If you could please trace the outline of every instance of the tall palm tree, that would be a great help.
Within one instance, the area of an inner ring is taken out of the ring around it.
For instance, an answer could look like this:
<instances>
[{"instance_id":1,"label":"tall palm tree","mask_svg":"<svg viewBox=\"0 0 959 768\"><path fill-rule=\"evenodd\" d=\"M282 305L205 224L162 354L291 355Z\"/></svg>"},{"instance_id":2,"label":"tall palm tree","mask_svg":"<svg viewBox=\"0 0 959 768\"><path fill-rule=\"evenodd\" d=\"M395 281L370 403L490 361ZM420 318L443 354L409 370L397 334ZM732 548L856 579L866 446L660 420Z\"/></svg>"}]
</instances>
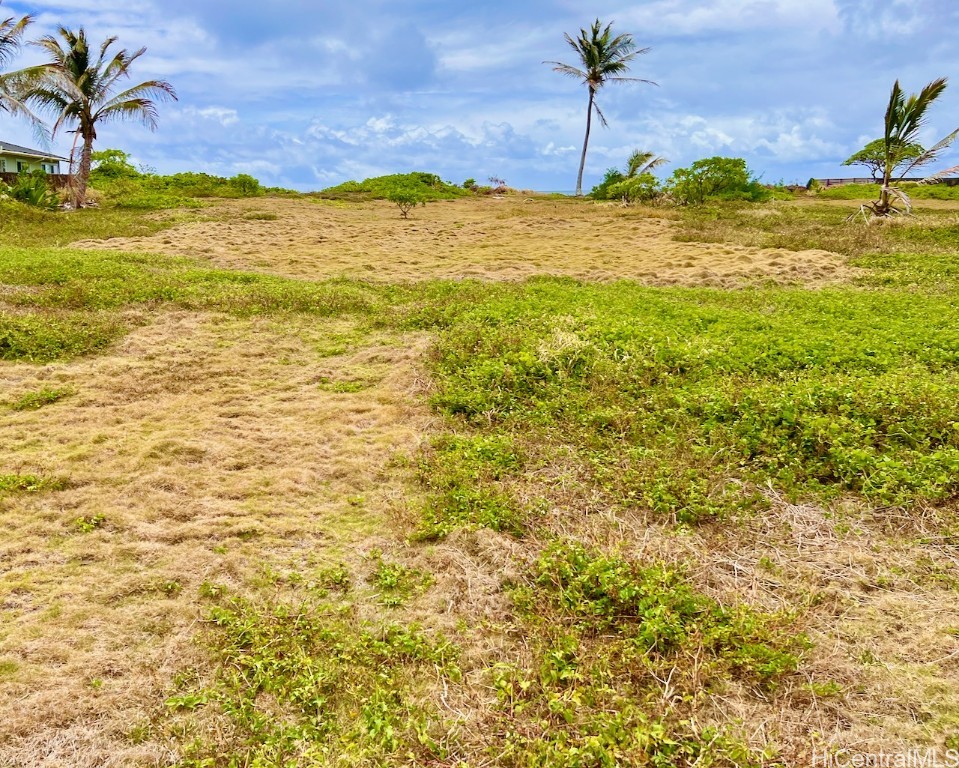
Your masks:
<instances>
[{"instance_id":1,"label":"tall palm tree","mask_svg":"<svg viewBox=\"0 0 959 768\"><path fill-rule=\"evenodd\" d=\"M13 56L20 50L24 33L26 29L32 21L32 17L26 16L19 19L10 17L0 21L0 68L5 67ZM18 93L20 82L27 70L6 73L0 72L0 111L28 114Z\"/></svg>"},{"instance_id":2,"label":"tall palm tree","mask_svg":"<svg viewBox=\"0 0 959 768\"><path fill-rule=\"evenodd\" d=\"M918 143L918 136L925 123L927 111L934 101L940 96L947 86L947 78L939 78L930 82L918 93L906 97L897 79L892 89L885 115L885 126L882 148L882 184L879 201L870 206L877 216L887 216L897 211L892 201L893 197L904 197L901 192L892 188L891 184L896 167L902 164L901 154L904 147ZM959 128L930 148L919 153L898 175L904 178L912 169L931 162L959 136ZM956 170L950 169L935 175L939 177Z\"/></svg>"},{"instance_id":3,"label":"tall palm tree","mask_svg":"<svg viewBox=\"0 0 959 768\"><path fill-rule=\"evenodd\" d=\"M74 187L75 204L79 207L84 201L92 163L93 143L97 137L97 124L120 119L135 119L154 131L157 126L157 101L177 98L173 87L166 81L150 80L120 91L117 84L129 77L132 64L146 52L144 47L131 54L124 48L112 55L108 51L118 39L110 36L92 53L83 27L76 32L60 26L57 36L48 35L33 43L47 52L52 60L43 66L39 77L26 93L26 100L56 115L52 131L54 135L65 126L72 126L78 140L82 140L80 161Z\"/></svg>"},{"instance_id":4,"label":"tall palm tree","mask_svg":"<svg viewBox=\"0 0 959 768\"><path fill-rule=\"evenodd\" d=\"M631 35L623 34L614 37L611 30L612 24L602 25L598 17L589 29L581 29L579 38L575 39L565 33L565 40L579 57L578 67L556 61L543 62L554 65L554 71L579 79L588 87L588 102L586 130L577 180L576 195L582 196L582 182L593 114L594 109L603 126L609 125L595 100L597 91L607 83L632 81L656 84L651 81L623 76L634 58L648 52L649 48L638 49Z\"/></svg>"}]
</instances>

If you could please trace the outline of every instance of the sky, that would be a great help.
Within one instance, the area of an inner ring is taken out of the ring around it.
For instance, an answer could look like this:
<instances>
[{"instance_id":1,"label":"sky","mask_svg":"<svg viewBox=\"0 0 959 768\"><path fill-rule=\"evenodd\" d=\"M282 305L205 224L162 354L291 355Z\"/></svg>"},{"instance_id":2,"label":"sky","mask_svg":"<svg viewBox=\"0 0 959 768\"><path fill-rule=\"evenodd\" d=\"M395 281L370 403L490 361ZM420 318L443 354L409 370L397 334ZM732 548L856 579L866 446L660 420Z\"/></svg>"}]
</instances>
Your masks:
<instances>
[{"instance_id":1,"label":"sky","mask_svg":"<svg viewBox=\"0 0 959 768\"><path fill-rule=\"evenodd\" d=\"M32 14L31 38L82 25L94 41L116 35L122 47L148 49L133 67L131 84L162 78L173 84L180 100L160 106L159 130L152 132L137 123L110 123L99 128L97 149L122 148L139 164L161 172L198 171L227 176L248 172L270 185L312 191L350 179L417 170L432 172L454 182L497 177L522 190L572 191L585 129L587 90L581 83L556 73L543 61L577 62L564 39L599 18L649 51L635 59L629 75L657 83L609 84L597 96L610 127L593 126L584 182L587 191L611 167L622 168L633 149L651 151L668 159L661 176L706 156L742 157L763 183L805 183L808 178L867 175L866 171L841 167L843 160L882 133L883 113L896 78L911 93L938 76L956 80L931 109L922 142L930 145L959 125L959 0L642 0L606 2L575 0L355 0L335 2L324 0L4 0L0 17ZM0 141L37 146L29 125L0 113ZM42 51L28 46L11 67L42 62ZM58 136L52 148L68 154L72 137ZM959 151L943 156L940 166L959 164Z\"/></svg>"}]
</instances>

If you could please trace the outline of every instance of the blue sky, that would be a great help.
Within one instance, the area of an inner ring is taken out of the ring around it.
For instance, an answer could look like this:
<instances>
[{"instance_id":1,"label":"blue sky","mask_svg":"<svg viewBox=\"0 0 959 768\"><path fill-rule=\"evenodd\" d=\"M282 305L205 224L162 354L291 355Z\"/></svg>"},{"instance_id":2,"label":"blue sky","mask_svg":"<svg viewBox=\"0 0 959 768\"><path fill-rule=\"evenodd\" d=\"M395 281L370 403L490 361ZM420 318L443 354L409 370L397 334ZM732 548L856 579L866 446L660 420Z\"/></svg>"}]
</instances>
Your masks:
<instances>
[{"instance_id":1,"label":"blue sky","mask_svg":"<svg viewBox=\"0 0 959 768\"><path fill-rule=\"evenodd\" d=\"M599 94L610 128L593 130L584 186L593 186L609 166L623 166L632 149L650 150L671 160L662 173L712 155L742 157L765 182L805 182L809 177L852 175L840 162L879 134L888 93L896 77L912 92L939 75L955 80L931 112L925 139L930 144L959 125L959 0L648 0L594 3L570 0L486 0L474 4L445 0L353 0L349 3L318 0L36 0L5 0L0 15L34 14L31 36L49 33L59 24L84 27L95 40L115 34L126 48L148 47L133 74L136 80L161 77L175 85L181 100L161 107L159 131L152 133L136 124L109 124L99 130L98 148L118 147L161 172L197 170L226 176L249 172L268 184L308 190L382 173L427 170L454 181L500 177L515 187L543 190L573 189L585 123L586 89L552 71L543 60L576 61L562 38L599 17L652 50L636 60L631 75L659 83L610 86ZM29 127L0 114L0 139L34 145ZM40 61L39 52L28 50L16 62L23 65ZM54 146L65 152L70 142L62 136ZM955 152L942 165L959 163Z\"/></svg>"}]
</instances>

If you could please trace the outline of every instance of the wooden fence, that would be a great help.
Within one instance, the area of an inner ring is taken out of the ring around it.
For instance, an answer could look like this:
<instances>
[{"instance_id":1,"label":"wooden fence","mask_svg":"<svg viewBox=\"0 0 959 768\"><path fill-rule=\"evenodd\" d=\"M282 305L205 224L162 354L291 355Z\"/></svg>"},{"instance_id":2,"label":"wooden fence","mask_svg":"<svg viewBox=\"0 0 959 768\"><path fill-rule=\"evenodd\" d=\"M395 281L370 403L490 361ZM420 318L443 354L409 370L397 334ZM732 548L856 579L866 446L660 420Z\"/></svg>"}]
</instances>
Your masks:
<instances>
[{"instance_id":1,"label":"wooden fence","mask_svg":"<svg viewBox=\"0 0 959 768\"><path fill-rule=\"evenodd\" d=\"M67 174L48 174L47 178L52 187L59 190L70 185L71 176ZM2 172L0 175L0 181L12 186L16 181L18 174L9 172Z\"/></svg>"}]
</instances>

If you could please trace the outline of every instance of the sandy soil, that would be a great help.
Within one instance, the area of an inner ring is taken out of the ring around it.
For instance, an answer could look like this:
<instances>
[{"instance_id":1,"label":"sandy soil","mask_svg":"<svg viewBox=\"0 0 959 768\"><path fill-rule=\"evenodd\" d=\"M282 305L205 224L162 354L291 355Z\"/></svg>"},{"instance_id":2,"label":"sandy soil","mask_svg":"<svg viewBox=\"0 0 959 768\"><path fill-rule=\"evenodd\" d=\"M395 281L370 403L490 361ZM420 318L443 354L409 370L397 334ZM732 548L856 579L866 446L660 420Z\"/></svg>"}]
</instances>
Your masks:
<instances>
[{"instance_id":1,"label":"sandy soil","mask_svg":"<svg viewBox=\"0 0 959 768\"><path fill-rule=\"evenodd\" d=\"M357 204L311 199L262 198L219 202L209 210L209 220L178 225L154 236L80 242L75 247L142 251L204 258L221 267L258 271L296 278L318 279L342 276L396 282L436 278L519 279L538 274L562 275L591 280L634 279L653 285L687 284L733 287L767 281L815 286L843 281L850 275L841 256L822 250L793 251L722 244L684 243L672 240L673 225L667 218L652 218L649 212L614 205L511 197L435 202L416 209L409 220L402 220L395 206L385 202Z\"/></svg>"}]
</instances>

